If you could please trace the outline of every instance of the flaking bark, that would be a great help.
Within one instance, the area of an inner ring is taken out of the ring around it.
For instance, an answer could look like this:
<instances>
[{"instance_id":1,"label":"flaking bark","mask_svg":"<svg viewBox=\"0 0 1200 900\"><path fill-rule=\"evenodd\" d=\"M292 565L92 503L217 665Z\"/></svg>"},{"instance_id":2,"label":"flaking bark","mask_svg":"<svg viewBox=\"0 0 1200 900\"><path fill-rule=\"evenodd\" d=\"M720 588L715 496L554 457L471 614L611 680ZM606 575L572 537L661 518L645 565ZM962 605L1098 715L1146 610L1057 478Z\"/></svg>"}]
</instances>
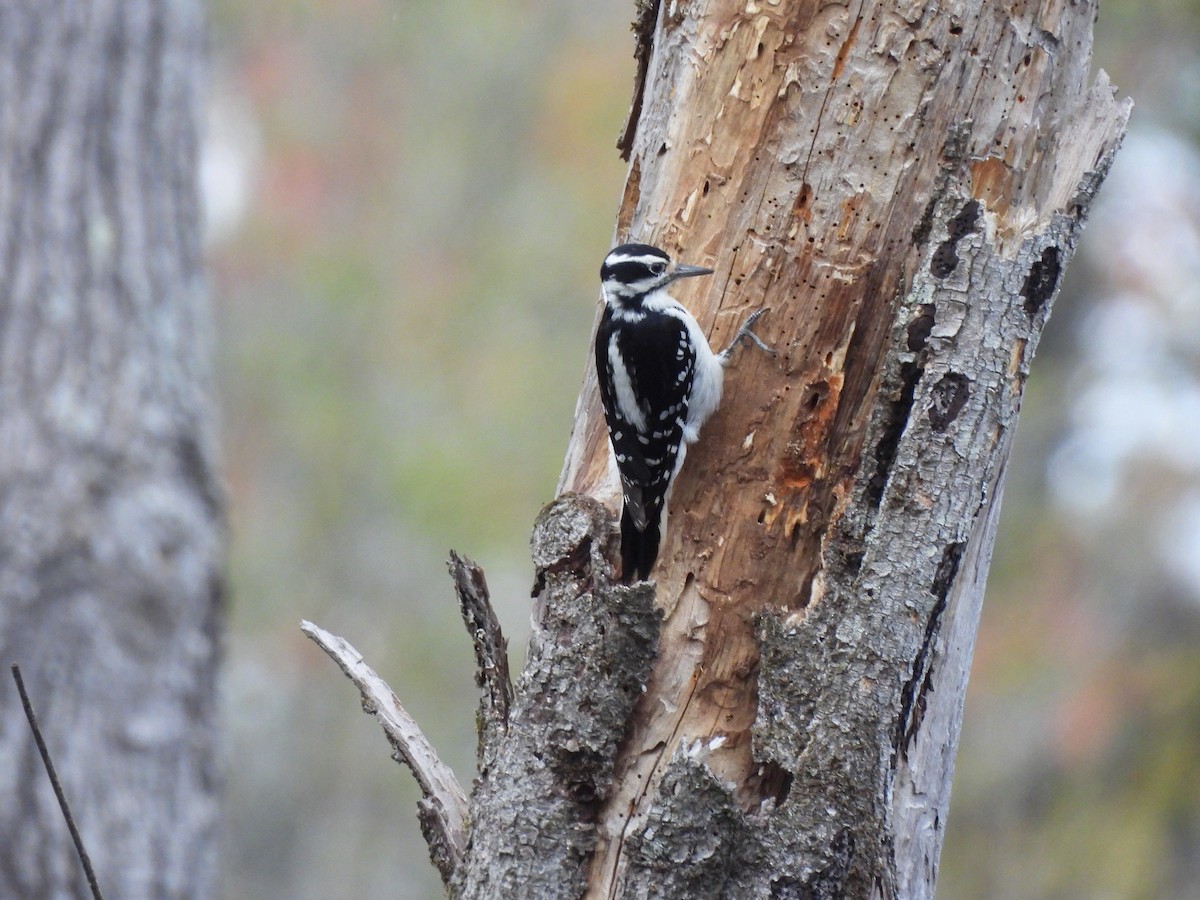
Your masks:
<instances>
[{"instance_id":1,"label":"flaking bark","mask_svg":"<svg viewBox=\"0 0 1200 900\"><path fill-rule=\"evenodd\" d=\"M577 898L584 891L589 863L596 844L595 810L610 789L618 742L648 674L658 639L660 618L648 583L629 587L614 584L606 554L612 550L612 520L607 511L587 498L567 494L544 509L534 528L533 547L536 573L534 620L529 655L517 686L507 732L486 778L477 781L471 804L471 839L454 893L458 897L482 900L499 897Z\"/></svg>"},{"instance_id":2,"label":"flaking bark","mask_svg":"<svg viewBox=\"0 0 1200 900\"><path fill-rule=\"evenodd\" d=\"M585 889L588 862L596 844L595 809L610 788L618 742L653 661L660 623L651 585L615 585L609 559L614 551L613 521L607 509L589 498L565 494L542 511L534 528L533 553L536 572L534 630L527 666L515 687L508 682L503 640L480 568L452 552L450 566L465 625L476 646L477 681L481 690L479 768L468 811L459 784L389 688L346 641L304 621L301 629L330 655L361 691L364 710L376 715L396 752L394 757L408 766L423 791L418 813L431 856L452 896L467 898L519 897L576 898Z\"/></svg>"}]
</instances>

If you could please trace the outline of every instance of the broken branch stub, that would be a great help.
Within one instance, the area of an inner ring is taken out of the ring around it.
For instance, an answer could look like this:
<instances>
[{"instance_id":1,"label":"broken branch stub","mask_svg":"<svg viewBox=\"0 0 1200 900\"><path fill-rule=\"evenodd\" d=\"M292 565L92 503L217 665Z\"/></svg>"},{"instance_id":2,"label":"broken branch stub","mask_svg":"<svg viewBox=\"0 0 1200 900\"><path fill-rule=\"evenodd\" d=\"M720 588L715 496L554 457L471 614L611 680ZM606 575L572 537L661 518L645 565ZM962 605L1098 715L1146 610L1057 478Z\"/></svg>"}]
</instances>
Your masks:
<instances>
[{"instance_id":1,"label":"broken branch stub","mask_svg":"<svg viewBox=\"0 0 1200 900\"><path fill-rule=\"evenodd\" d=\"M490 600L490 596L483 570L471 560L451 551L448 567L453 580L465 626L473 642L476 660L475 681L482 692L476 718L478 736L477 761L481 772L485 772L500 737L507 728L513 693L507 654L507 643Z\"/></svg>"},{"instance_id":2,"label":"broken branch stub","mask_svg":"<svg viewBox=\"0 0 1200 900\"><path fill-rule=\"evenodd\" d=\"M597 842L596 811L612 785L617 749L633 706L641 695L656 652L660 625L652 584L616 585L605 553L612 548L613 519L610 512L591 498L566 494L543 509L534 527L532 547L537 575L533 628L528 659L516 686L508 727L489 770L481 773L472 796L470 841L455 895L464 898L529 897L578 899L585 887L588 864Z\"/></svg>"}]
</instances>

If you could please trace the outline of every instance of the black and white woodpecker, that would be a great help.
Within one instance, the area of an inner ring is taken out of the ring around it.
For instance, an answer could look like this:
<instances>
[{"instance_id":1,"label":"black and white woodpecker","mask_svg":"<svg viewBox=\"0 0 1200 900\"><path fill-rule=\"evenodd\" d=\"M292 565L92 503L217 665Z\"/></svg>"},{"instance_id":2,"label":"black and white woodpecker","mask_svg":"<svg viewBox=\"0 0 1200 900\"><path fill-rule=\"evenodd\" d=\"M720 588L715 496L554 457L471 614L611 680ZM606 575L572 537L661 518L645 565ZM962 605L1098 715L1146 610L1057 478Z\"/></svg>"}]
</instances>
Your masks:
<instances>
[{"instance_id":1,"label":"black and white woodpecker","mask_svg":"<svg viewBox=\"0 0 1200 900\"><path fill-rule=\"evenodd\" d=\"M594 344L597 375L610 438L622 486L621 549L623 582L648 578L657 557L671 489L685 458L687 445L697 441L700 428L719 405L722 394L724 368L733 350L746 337L768 352L774 353L749 329L766 309L751 314L725 350L715 354L694 316L667 293L667 287L677 279L712 274L711 269L673 263L667 253L647 244L629 243L614 248L605 258L600 272L605 306Z\"/></svg>"}]
</instances>

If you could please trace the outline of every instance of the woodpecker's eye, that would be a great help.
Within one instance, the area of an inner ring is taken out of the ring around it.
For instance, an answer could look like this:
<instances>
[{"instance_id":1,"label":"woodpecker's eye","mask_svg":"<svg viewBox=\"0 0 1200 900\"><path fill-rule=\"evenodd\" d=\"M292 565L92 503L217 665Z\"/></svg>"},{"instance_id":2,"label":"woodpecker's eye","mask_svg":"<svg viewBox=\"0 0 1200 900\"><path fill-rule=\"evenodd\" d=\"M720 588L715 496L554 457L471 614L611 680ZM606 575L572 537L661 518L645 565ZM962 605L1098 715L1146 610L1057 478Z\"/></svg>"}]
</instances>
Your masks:
<instances>
[{"instance_id":1,"label":"woodpecker's eye","mask_svg":"<svg viewBox=\"0 0 1200 900\"><path fill-rule=\"evenodd\" d=\"M650 266L650 271L656 276L663 274L666 268L666 263L655 263Z\"/></svg>"}]
</instances>

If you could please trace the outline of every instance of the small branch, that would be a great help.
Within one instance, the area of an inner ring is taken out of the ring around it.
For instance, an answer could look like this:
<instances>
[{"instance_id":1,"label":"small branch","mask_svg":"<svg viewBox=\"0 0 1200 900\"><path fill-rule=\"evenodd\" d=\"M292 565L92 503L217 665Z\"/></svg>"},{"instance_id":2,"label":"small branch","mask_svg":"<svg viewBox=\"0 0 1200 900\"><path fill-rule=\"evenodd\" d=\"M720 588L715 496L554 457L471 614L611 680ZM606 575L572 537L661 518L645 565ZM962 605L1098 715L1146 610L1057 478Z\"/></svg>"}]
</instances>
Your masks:
<instances>
[{"instance_id":1,"label":"small branch","mask_svg":"<svg viewBox=\"0 0 1200 900\"><path fill-rule=\"evenodd\" d=\"M466 842L467 799L452 770L442 762L414 720L402 706L391 688L368 666L355 648L341 637L333 635L308 621L301 621L301 630L328 654L360 690L364 711L374 714L396 752L396 760L407 764L425 796L420 803L420 819L433 861L448 885L461 862Z\"/></svg>"},{"instance_id":2,"label":"small branch","mask_svg":"<svg viewBox=\"0 0 1200 900\"><path fill-rule=\"evenodd\" d=\"M507 656L507 643L492 605L483 571L472 561L452 551L448 565L459 601L461 614L473 641L476 659L476 684L483 691L477 716L478 756L482 769L486 758L495 748L495 738L506 730L513 699L513 690Z\"/></svg>"},{"instance_id":3,"label":"small branch","mask_svg":"<svg viewBox=\"0 0 1200 900\"><path fill-rule=\"evenodd\" d=\"M86 851L38 724L35 712L25 688L18 664L14 663L10 668L19 693L23 708L42 760L67 825L78 856L83 867L92 896L97 900L102 900L102 895L89 857Z\"/></svg>"},{"instance_id":4,"label":"small branch","mask_svg":"<svg viewBox=\"0 0 1200 900\"><path fill-rule=\"evenodd\" d=\"M631 109L616 145L622 160L629 162L638 123L641 116L645 87L653 45L660 0L637 0L637 18L630 28L636 34L636 42L634 54L637 65Z\"/></svg>"}]
</instances>

